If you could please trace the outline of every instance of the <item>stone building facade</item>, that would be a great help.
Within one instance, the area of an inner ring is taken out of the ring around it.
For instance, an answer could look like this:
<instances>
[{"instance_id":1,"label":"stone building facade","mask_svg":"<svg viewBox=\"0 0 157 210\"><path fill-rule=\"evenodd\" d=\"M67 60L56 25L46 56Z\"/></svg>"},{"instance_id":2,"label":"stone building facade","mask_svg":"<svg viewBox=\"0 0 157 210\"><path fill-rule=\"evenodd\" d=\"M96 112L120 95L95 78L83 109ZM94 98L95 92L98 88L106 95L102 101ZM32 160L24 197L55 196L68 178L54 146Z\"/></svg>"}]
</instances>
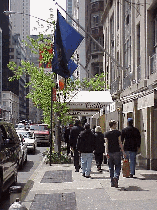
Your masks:
<instances>
[{"instance_id":1,"label":"stone building facade","mask_svg":"<svg viewBox=\"0 0 157 210\"><path fill-rule=\"evenodd\" d=\"M142 1L136 0L129 1L123 0L104 0L104 10L102 18L104 37L104 48L119 62L120 66L115 65L110 56L104 54L103 67L106 74L106 87L108 84L114 102L106 108L106 124L107 126L110 119L114 119L118 121L118 126L120 130L127 125L127 117L133 117L135 126L139 129L142 137L141 148L141 154L138 155L138 164L148 169L157 170L157 120L156 122L157 114L157 72L156 74L157 67L156 63L157 55L156 57L157 49L157 0L147 0Z\"/></svg>"}]
</instances>

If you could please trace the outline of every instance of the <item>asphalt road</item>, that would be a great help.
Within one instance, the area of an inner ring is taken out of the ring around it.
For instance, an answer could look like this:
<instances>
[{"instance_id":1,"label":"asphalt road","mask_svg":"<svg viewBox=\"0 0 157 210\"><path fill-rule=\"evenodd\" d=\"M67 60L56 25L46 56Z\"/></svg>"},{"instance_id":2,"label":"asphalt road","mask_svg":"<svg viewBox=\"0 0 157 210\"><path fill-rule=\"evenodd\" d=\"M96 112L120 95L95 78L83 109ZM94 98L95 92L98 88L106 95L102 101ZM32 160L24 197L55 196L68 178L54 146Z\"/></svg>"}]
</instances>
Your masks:
<instances>
[{"instance_id":1,"label":"asphalt road","mask_svg":"<svg viewBox=\"0 0 157 210\"><path fill-rule=\"evenodd\" d=\"M38 147L37 146L35 155L29 153L27 157L27 163L24 165L23 169L19 170L18 173L17 186L22 186L22 189L24 186L27 182L30 177L38 166L42 159L42 152L43 152L48 148L46 147ZM10 206L10 197L9 190L2 196L2 200L0 204L0 210L8 210Z\"/></svg>"}]
</instances>

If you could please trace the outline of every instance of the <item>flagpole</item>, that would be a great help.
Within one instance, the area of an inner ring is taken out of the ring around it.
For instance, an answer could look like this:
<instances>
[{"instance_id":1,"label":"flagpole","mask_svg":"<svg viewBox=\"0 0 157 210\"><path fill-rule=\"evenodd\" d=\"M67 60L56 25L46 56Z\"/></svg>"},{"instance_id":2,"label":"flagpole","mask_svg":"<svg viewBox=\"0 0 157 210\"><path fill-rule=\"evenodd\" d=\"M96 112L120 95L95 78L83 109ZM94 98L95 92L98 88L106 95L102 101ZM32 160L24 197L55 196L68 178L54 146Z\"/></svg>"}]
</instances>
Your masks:
<instances>
[{"instance_id":1,"label":"flagpole","mask_svg":"<svg viewBox=\"0 0 157 210\"><path fill-rule=\"evenodd\" d=\"M67 13L66 10L64 10L56 1L55 5L56 4L70 17L83 31L97 44L101 49L103 51L108 55L115 64L123 70L125 70L125 69L116 59L103 48L99 43L99 42L96 41L90 34L90 33L85 30L77 21L72 18L72 16ZM52 0L54 1L56 0Z\"/></svg>"}]
</instances>

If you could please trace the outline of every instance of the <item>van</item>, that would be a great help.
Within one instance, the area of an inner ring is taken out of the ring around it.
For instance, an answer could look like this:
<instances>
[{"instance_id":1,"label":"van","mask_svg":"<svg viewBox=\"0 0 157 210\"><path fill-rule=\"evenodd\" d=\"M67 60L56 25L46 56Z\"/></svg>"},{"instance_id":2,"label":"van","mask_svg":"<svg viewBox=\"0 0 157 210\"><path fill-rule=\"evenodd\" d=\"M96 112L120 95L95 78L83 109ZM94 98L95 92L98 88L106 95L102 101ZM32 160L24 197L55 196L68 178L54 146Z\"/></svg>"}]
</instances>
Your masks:
<instances>
[{"instance_id":1,"label":"van","mask_svg":"<svg viewBox=\"0 0 157 210\"><path fill-rule=\"evenodd\" d=\"M4 121L0 121L0 197L1 199L1 194L9 188L14 182L14 185L17 181L17 169L19 160L20 146L20 141L18 136L12 124L8 123Z\"/></svg>"}]
</instances>

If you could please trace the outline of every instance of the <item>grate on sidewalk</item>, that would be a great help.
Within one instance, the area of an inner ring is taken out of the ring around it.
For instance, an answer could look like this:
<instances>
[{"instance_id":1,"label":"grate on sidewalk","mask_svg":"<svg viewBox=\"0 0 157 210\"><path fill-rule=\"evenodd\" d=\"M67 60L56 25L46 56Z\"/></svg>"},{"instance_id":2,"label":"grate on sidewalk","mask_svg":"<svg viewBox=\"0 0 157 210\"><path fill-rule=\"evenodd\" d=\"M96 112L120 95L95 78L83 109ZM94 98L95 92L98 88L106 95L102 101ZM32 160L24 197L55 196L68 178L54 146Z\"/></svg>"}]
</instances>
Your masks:
<instances>
[{"instance_id":1,"label":"grate on sidewalk","mask_svg":"<svg viewBox=\"0 0 157 210\"><path fill-rule=\"evenodd\" d=\"M41 183L57 183L68 182L72 182L72 170L55 170L57 171L53 170L55 171L46 171L41 181Z\"/></svg>"},{"instance_id":2,"label":"grate on sidewalk","mask_svg":"<svg viewBox=\"0 0 157 210\"><path fill-rule=\"evenodd\" d=\"M63 193L45 194L36 194L34 200L31 205L30 210L76 210L76 197L75 192L71 192L73 193Z\"/></svg>"}]
</instances>

